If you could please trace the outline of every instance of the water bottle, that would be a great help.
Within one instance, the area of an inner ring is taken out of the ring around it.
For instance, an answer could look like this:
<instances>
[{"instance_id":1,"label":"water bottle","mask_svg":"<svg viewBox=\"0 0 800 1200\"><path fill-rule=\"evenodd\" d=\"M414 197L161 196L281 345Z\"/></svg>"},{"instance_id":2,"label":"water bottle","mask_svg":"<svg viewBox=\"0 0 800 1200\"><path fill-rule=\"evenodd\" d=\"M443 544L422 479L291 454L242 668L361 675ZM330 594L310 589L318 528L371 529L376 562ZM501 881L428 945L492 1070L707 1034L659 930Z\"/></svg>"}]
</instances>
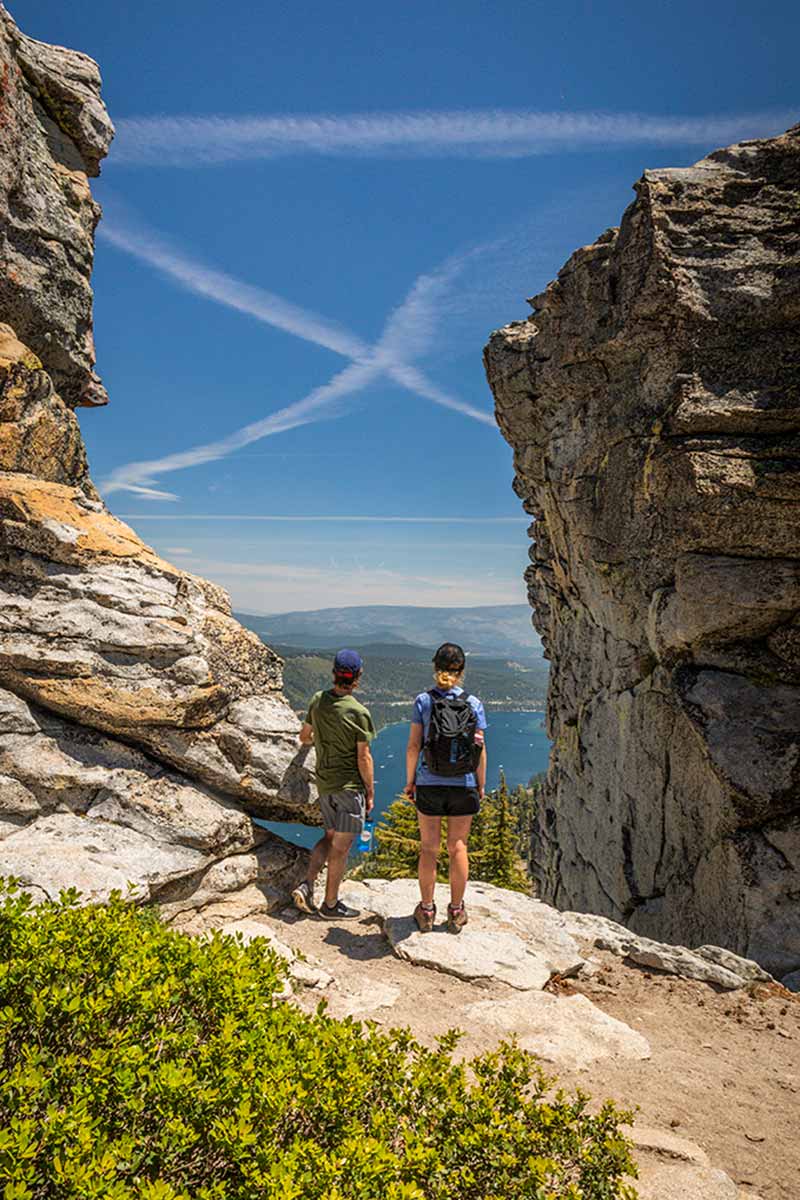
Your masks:
<instances>
[{"instance_id":1,"label":"water bottle","mask_svg":"<svg viewBox=\"0 0 800 1200\"><path fill-rule=\"evenodd\" d=\"M369 853L372 848L372 844L374 825L373 820L365 820L360 836L358 848L359 853Z\"/></svg>"}]
</instances>

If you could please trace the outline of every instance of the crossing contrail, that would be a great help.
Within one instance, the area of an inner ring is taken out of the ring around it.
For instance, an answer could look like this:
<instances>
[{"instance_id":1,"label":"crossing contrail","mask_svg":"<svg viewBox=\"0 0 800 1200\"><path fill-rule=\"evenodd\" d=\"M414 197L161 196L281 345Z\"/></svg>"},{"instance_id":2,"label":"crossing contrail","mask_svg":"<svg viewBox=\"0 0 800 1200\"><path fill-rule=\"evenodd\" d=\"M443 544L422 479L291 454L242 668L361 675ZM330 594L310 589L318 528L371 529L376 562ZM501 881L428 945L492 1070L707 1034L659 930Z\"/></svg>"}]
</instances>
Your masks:
<instances>
[{"instance_id":1,"label":"crossing contrail","mask_svg":"<svg viewBox=\"0 0 800 1200\"><path fill-rule=\"evenodd\" d=\"M153 487L160 475L220 459L251 443L288 430L339 414L347 400L384 375L406 390L477 421L494 426L493 417L433 383L407 359L418 357L429 346L438 316L437 305L472 252L450 259L439 269L418 277L402 304L390 314L380 339L372 346L331 320L295 305L270 292L213 269L177 249L149 229L114 216L112 204L106 223L100 227L100 236L118 248L148 263L185 289L249 315L259 321L329 349L351 360L348 366L298 400L219 439L154 459L131 462L114 469L101 485L105 494L126 490L146 499L177 499L176 495Z\"/></svg>"}]
</instances>

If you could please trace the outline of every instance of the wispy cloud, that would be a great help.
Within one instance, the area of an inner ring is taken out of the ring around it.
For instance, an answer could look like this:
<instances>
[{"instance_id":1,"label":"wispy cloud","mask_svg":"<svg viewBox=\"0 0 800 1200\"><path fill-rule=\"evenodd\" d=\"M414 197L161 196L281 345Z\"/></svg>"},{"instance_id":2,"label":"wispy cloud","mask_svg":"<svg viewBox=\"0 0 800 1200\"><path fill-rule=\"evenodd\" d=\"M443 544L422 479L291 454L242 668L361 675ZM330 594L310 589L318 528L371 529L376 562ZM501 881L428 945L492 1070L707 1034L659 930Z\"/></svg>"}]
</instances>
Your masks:
<instances>
[{"instance_id":1,"label":"wispy cloud","mask_svg":"<svg viewBox=\"0 0 800 1200\"><path fill-rule=\"evenodd\" d=\"M191 521L236 521L320 523L325 522L335 523L346 522L425 524L464 524L472 526L478 524L530 524L530 518L524 515L495 517L465 516L347 515L220 514L176 514L122 513L117 515L122 519L142 521L149 520L178 522Z\"/></svg>"},{"instance_id":2,"label":"wispy cloud","mask_svg":"<svg viewBox=\"0 0 800 1200\"><path fill-rule=\"evenodd\" d=\"M149 499L177 499L173 493L161 492L153 486L160 475L218 460L260 439L340 414L345 402L384 375L407 390L479 422L494 426L493 416L440 388L408 361L426 351L433 336L443 300L458 273L475 251L450 259L437 270L419 277L400 306L391 313L379 341L372 346L341 326L309 310L305 310L268 291L211 268L179 250L113 205L109 205L107 223L100 227L100 235L111 244L145 262L190 291L247 314L261 322L331 350L351 360L348 366L300 399L217 440L154 459L131 462L115 469L101 485L106 495L122 489Z\"/></svg>"},{"instance_id":3,"label":"wispy cloud","mask_svg":"<svg viewBox=\"0 0 800 1200\"><path fill-rule=\"evenodd\" d=\"M235 607L253 613L278 612L290 609L319 609L322 596L327 606L367 604L464 605L463 576L458 572L438 574L388 568L377 565L359 567L332 560L328 566L288 563L227 560L213 557L192 556L181 563L184 568L218 582L229 591ZM506 577L475 577L470 584L469 601L470 605L524 603L524 585L517 574Z\"/></svg>"},{"instance_id":4,"label":"wispy cloud","mask_svg":"<svg viewBox=\"0 0 800 1200\"><path fill-rule=\"evenodd\" d=\"M538 154L626 145L688 145L711 146L777 132L796 121L797 113L777 111L689 116L663 116L640 113L507 111L503 110L467 110L304 115L135 117L118 120L113 155L115 163L132 166L211 166L227 162L298 155L377 156L521 157Z\"/></svg>"}]
</instances>

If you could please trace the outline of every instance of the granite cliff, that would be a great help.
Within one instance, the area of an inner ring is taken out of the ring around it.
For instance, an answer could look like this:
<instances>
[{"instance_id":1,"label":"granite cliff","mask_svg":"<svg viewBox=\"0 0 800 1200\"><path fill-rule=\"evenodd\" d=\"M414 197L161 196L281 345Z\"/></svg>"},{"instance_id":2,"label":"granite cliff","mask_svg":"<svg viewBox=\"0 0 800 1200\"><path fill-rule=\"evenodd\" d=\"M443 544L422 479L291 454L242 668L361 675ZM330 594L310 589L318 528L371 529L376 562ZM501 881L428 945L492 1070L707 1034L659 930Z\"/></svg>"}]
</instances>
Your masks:
<instances>
[{"instance_id":1,"label":"granite cliff","mask_svg":"<svg viewBox=\"0 0 800 1200\"><path fill-rule=\"evenodd\" d=\"M554 748L535 843L535 868L542 896L558 906L606 914L645 934L676 941L719 943L757 960L780 977L800 965L800 132L799 125L782 136L721 149L690 168L646 171L620 224L574 254L544 293L530 300L534 314L493 334L484 357L501 430L515 452L515 489L534 520L527 582L536 625L552 663L547 717Z\"/></svg>"},{"instance_id":2,"label":"granite cliff","mask_svg":"<svg viewBox=\"0 0 800 1200\"><path fill-rule=\"evenodd\" d=\"M91 277L94 232L100 213L87 184L108 149L114 131L101 100L99 71L91 58L26 38L0 6L0 609L0 874L13 873L41 895L74 885L96 899L131 883L137 895L170 904L173 916L229 898L240 912L269 908L302 871L302 854L253 824L250 817L314 819L308 770L296 750L297 719L282 695L281 660L234 619L224 591L167 563L104 507L90 478L75 408L104 404L108 399L94 368Z\"/></svg>"}]
</instances>

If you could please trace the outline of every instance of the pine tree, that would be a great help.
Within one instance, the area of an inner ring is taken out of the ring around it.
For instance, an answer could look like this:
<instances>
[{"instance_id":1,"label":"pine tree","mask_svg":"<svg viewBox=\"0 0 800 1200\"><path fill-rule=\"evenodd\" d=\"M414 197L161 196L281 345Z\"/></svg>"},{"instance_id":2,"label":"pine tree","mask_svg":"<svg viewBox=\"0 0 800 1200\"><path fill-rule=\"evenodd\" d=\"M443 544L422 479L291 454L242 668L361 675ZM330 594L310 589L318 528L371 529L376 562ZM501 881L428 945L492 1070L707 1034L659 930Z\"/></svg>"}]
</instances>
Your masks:
<instances>
[{"instance_id":1,"label":"pine tree","mask_svg":"<svg viewBox=\"0 0 800 1200\"><path fill-rule=\"evenodd\" d=\"M471 873L473 877L507 889L528 892L530 888L530 881L520 857L517 816L512 797L508 789L505 777L501 774L500 787L484 800L474 843L470 837L470 851Z\"/></svg>"}]
</instances>

